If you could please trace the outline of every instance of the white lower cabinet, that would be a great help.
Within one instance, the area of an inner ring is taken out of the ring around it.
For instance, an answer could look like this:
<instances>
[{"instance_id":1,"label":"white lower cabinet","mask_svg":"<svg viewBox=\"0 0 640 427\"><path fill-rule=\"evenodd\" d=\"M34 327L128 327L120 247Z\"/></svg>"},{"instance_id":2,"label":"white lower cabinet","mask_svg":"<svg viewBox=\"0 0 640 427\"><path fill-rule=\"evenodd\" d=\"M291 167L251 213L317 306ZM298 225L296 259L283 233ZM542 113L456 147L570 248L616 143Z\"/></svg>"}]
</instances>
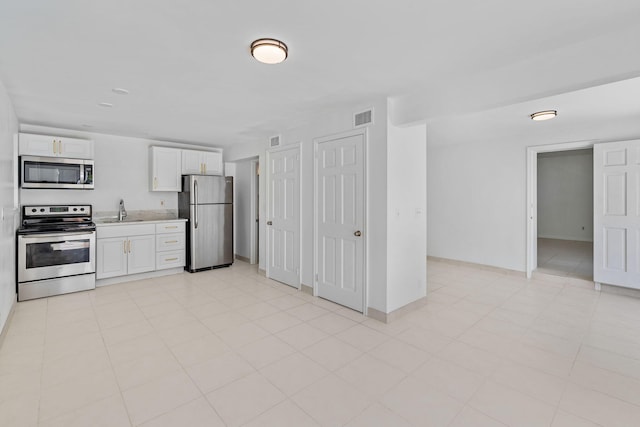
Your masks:
<instances>
[{"instance_id":1,"label":"white lower cabinet","mask_svg":"<svg viewBox=\"0 0 640 427\"><path fill-rule=\"evenodd\" d=\"M185 263L185 222L169 223L156 224L156 269L160 270L179 267L184 267Z\"/></svg>"},{"instance_id":2,"label":"white lower cabinet","mask_svg":"<svg viewBox=\"0 0 640 427\"><path fill-rule=\"evenodd\" d=\"M156 269L155 260L155 235L146 236L135 236L129 237L128 274L134 274L152 271Z\"/></svg>"},{"instance_id":3,"label":"white lower cabinet","mask_svg":"<svg viewBox=\"0 0 640 427\"><path fill-rule=\"evenodd\" d=\"M109 238L97 239L96 256L97 254L96 265L96 275L97 279L114 277L128 274L127 263L128 258L127 249L127 239L118 237L116 238Z\"/></svg>"},{"instance_id":4,"label":"white lower cabinet","mask_svg":"<svg viewBox=\"0 0 640 427\"><path fill-rule=\"evenodd\" d=\"M155 270L155 234L149 235L130 236L126 235L120 237L98 238L96 252L97 257L96 270L96 278L99 279L146 272ZM128 226L120 226L121 230L111 231L110 234L126 233Z\"/></svg>"},{"instance_id":5,"label":"white lower cabinet","mask_svg":"<svg viewBox=\"0 0 640 427\"><path fill-rule=\"evenodd\" d=\"M185 223L180 221L158 223L139 223L135 224L98 226L96 256L96 279L104 279L165 269L183 267L185 263Z\"/></svg>"}]
</instances>

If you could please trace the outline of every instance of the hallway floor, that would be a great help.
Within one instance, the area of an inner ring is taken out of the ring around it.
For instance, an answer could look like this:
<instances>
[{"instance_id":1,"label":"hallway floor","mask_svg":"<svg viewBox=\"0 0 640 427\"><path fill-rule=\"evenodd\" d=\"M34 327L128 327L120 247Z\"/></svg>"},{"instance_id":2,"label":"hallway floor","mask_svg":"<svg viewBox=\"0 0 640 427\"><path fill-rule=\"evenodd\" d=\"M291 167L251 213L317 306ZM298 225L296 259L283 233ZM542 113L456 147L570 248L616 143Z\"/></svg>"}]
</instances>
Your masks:
<instances>
[{"instance_id":1,"label":"hallway floor","mask_svg":"<svg viewBox=\"0 0 640 427\"><path fill-rule=\"evenodd\" d=\"M593 280L593 242L575 241L555 239L538 238L538 265L537 272L542 273L560 276L574 277L589 280Z\"/></svg>"},{"instance_id":2,"label":"hallway floor","mask_svg":"<svg viewBox=\"0 0 640 427\"><path fill-rule=\"evenodd\" d=\"M109 426L279 426L445 426L456 427L481 426L634 426L640 419L640 299L594 291L587 282L563 277L540 275L530 281L519 275L429 260L428 269L429 296L426 305L387 325L262 277L251 265L237 261L232 268L132 282L75 294L18 303L0 352L0 426Z\"/></svg>"}]
</instances>

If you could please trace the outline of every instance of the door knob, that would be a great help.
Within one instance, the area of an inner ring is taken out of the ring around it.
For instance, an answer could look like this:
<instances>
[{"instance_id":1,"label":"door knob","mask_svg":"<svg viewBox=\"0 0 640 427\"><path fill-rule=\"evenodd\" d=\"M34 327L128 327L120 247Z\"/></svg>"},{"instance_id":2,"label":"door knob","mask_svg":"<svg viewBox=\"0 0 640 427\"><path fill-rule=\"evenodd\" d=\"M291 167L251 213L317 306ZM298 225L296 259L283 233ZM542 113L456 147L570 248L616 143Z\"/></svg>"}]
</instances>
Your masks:
<instances>
[{"instance_id":1,"label":"door knob","mask_svg":"<svg viewBox=\"0 0 640 427\"><path fill-rule=\"evenodd\" d=\"M272 225L272 221L267 221L267 225Z\"/></svg>"},{"instance_id":2,"label":"door knob","mask_svg":"<svg viewBox=\"0 0 640 427\"><path fill-rule=\"evenodd\" d=\"M361 236L361 232L360 230L356 230L358 231L354 232L354 236L359 237Z\"/></svg>"}]
</instances>

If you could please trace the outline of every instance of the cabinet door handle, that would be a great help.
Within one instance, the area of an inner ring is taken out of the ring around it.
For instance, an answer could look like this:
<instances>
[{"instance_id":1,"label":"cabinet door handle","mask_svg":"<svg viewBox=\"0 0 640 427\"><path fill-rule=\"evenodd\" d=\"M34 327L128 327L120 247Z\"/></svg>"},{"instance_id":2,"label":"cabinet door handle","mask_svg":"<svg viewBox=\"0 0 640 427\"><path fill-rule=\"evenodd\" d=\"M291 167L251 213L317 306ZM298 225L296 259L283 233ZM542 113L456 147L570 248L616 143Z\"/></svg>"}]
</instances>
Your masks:
<instances>
[{"instance_id":1,"label":"cabinet door handle","mask_svg":"<svg viewBox=\"0 0 640 427\"><path fill-rule=\"evenodd\" d=\"M131 253L131 242L132 241L128 240L128 253Z\"/></svg>"},{"instance_id":2,"label":"cabinet door handle","mask_svg":"<svg viewBox=\"0 0 640 427\"><path fill-rule=\"evenodd\" d=\"M178 226L165 226L165 229L174 229L178 228Z\"/></svg>"},{"instance_id":3,"label":"cabinet door handle","mask_svg":"<svg viewBox=\"0 0 640 427\"><path fill-rule=\"evenodd\" d=\"M203 164L204 168L204 174L207 174L207 167L206 163Z\"/></svg>"},{"instance_id":4,"label":"cabinet door handle","mask_svg":"<svg viewBox=\"0 0 640 427\"><path fill-rule=\"evenodd\" d=\"M123 242L123 253L126 254L127 252L127 242L125 239Z\"/></svg>"},{"instance_id":5,"label":"cabinet door handle","mask_svg":"<svg viewBox=\"0 0 640 427\"><path fill-rule=\"evenodd\" d=\"M153 186L154 189L157 189L157 177L154 177Z\"/></svg>"},{"instance_id":6,"label":"cabinet door handle","mask_svg":"<svg viewBox=\"0 0 640 427\"><path fill-rule=\"evenodd\" d=\"M164 260L166 261L175 261L179 259L176 257L172 258L168 258Z\"/></svg>"},{"instance_id":7,"label":"cabinet door handle","mask_svg":"<svg viewBox=\"0 0 640 427\"><path fill-rule=\"evenodd\" d=\"M178 241L176 240L169 240L171 241L167 241L164 243L169 244L178 243Z\"/></svg>"},{"instance_id":8,"label":"cabinet door handle","mask_svg":"<svg viewBox=\"0 0 640 427\"><path fill-rule=\"evenodd\" d=\"M53 153L56 154L57 154L56 140L54 138L53 143Z\"/></svg>"}]
</instances>

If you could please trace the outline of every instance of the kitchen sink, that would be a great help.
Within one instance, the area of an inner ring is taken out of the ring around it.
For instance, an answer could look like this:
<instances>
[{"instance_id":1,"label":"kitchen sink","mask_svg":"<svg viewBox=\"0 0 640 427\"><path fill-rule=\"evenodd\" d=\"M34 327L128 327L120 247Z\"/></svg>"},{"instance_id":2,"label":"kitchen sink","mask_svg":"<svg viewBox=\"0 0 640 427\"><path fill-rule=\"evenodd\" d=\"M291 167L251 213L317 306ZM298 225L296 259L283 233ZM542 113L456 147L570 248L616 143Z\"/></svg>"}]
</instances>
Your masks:
<instances>
[{"instance_id":1,"label":"kitchen sink","mask_svg":"<svg viewBox=\"0 0 640 427\"><path fill-rule=\"evenodd\" d=\"M105 219L101 219L96 222L100 223L104 223L106 224L115 223L126 223L137 222L146 221L143 219L127 219L119 220L116 218L109 218Z\"/></svg>"}]
</instances>

